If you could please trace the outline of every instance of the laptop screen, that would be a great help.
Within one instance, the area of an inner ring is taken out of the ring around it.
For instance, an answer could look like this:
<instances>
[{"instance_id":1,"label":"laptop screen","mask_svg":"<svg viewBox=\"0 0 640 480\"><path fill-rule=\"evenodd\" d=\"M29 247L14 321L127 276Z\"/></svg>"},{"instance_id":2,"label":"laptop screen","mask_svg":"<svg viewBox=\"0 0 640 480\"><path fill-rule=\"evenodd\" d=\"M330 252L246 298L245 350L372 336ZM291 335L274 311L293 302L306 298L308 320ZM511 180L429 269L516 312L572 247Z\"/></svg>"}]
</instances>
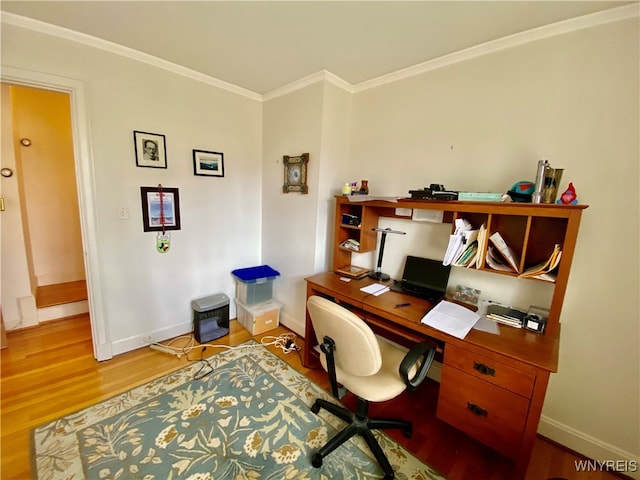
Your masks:
<instances>
[{"instance_id":1,"label":"laptop screen","mask_svg":"<svg viewBox=\"0 0 640 480\"><path fill-rule=\"evenodd\" d=\"M451 267L443 265L441 261L412 256L407 255L402 279L402 283L417 287L430 289L444 293L446 289L449 277Z\"/></svg>"}]
</instances>

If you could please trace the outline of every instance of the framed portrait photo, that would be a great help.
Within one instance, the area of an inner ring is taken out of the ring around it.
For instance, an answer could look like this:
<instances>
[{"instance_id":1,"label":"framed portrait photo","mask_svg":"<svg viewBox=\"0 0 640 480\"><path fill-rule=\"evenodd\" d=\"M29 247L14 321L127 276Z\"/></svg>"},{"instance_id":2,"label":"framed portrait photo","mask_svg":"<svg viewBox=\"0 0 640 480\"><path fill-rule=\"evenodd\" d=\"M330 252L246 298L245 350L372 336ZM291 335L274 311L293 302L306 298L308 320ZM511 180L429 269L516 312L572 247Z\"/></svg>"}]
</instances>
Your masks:
<instances>
[{"instance_id":1,"label":"framed portrait photo","mask_svg":"<svg viewBox=\"0 0 640 480\"><path fill-rule=\"evenodd\" d=\"M175 230L180 230L180 218L179 195L178 188L159 187L144 187L140 187L141 193L141 201L143 217L143 230L146 232L152 231Z\"/></svg>"},{"instance_id":2,"label":"framed portrait photo","mask_svg":"<svg viewBox=\"0 0 640 480\"><path fill-rule=\"evenodd\" d=\"M161 134L149 133L150 132L133 131L136 160L136 165L139 167L162 168L167 168L165 136Z\"/></svg>"},{"instance_id":3,"label":"framed portrait photo","mask_svg":"<svg viewBox=\"0 0 640 480\"><path fill-rule=\"evenodd\" d=\"M193 153L194 175L220 177L224 177L224 154L220 152L207 151L194 149Z\"/></svg>"}]
</instances>

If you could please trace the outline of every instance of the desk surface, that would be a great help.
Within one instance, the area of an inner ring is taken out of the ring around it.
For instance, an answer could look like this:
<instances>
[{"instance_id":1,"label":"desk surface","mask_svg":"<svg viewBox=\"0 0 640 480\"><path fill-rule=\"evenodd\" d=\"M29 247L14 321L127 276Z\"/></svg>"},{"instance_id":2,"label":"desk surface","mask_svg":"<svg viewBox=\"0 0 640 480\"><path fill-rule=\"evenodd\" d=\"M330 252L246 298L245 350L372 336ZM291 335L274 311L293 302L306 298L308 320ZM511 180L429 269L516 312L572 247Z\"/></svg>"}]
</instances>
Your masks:
<instances>
[{"instance_id":1,"label":"desk surface","mask_svg":"<svg viewBox=\"0 0 640 480\"><path fill-rule=\"evenodd\" d=\"M551 372L557 372L559 345L559 336L542 335L523 329L499 325L499 335L472 329L464 339L459 339L421 323L421 319L433 306L432 302L394 291L390 291L378 296L371 295L361 291L362 287L376 282L369 277L344 283L339 275L332 272L324 272L305 279L309 287L318 292L323 293L362 310L366 313L379 317L398 329L439 340L447 344L462 346L468 350L478 346L484 354L488 351L513 358L525 364ZM395 306L404 303L411 304L402 308ZM392 281L378 283L391 284Z\"/></svg>"}]
</instances>

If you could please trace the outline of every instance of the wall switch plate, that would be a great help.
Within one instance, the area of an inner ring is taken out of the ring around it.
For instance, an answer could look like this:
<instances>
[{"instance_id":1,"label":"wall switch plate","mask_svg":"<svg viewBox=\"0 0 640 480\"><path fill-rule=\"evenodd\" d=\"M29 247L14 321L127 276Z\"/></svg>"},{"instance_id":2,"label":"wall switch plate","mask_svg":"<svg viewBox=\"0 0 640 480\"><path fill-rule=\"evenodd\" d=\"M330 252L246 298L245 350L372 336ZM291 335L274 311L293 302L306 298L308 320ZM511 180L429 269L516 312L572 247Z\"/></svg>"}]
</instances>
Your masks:
<instances>
[{"instance_id":1,"label":"wall switch plate","mask_svg":"<svg viewBox=\"0 0 640 480\"><path fill-rule=\"evenodd\" d=\"M120 219L128 219L129 217L129 212L127 207L125 207L121 206L117 208L117 218Z\"/></svg>"}]
</instances>

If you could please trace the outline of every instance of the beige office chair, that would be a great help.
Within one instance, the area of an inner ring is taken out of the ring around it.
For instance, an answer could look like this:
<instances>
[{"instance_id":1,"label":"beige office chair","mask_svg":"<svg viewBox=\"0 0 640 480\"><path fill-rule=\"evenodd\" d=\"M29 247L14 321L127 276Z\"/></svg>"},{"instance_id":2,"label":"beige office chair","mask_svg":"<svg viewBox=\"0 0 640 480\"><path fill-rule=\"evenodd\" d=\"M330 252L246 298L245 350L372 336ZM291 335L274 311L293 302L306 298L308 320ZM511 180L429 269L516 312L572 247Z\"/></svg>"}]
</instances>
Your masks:
<instances>
[{"instance_id":1,"label":"beige office chair","mask_svg":"<svg viewBox=\"0 0 640 480\"><path fill-rule=\"evenodd\" d=\"M372 419L367 417L369 402L382 402L396 397L406 389L415 389L424 379L435 354L435 348L432 344L425 342L416 345L408 352L383 339L379 339L362 319L342 306L318 296L310 296L307 303L308 310L322 352L321 363L329 375L333 396L340 399L345 389L357 396L356 413L324 399L316 399L311 409L316 415L322 408L349 423L312 456L312 465L317 468L322 466L324 458L354 435L361 434L385 473L385 479L394 479L394 471L371 430L378 429L401 429L406 437L411 438L412 426L409 421L397 419Z\"/></svg>"}]
</instances>

